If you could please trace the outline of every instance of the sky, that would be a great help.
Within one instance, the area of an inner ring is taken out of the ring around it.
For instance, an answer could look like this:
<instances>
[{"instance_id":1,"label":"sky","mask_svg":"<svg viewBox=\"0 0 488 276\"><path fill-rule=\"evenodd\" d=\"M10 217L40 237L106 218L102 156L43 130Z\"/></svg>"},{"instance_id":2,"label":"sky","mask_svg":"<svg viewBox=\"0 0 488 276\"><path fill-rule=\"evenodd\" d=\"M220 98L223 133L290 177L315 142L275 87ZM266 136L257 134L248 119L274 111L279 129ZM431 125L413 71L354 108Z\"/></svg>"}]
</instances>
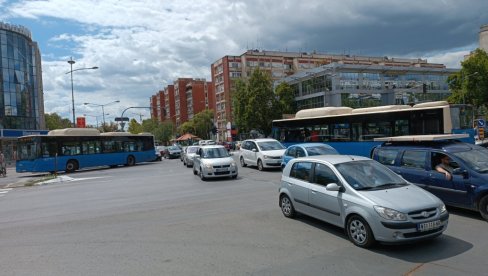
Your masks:
<instances>
[{"instance_id":1,"label":"sky","mask_svg":"<svg viewBox=\"0 0 488 276\"><path fill-rule=\"evenodd\" d=\"M422 58L435 63L443 63L449 68L459 68L464 55L478 47L478 33L481 25L488 24L488 0L411 0L407 1L399 0L223 0L200 1L124 0L0 0L0 21L26 27L32 32L32 38L39 44L42 60L45 113L55 112L66 118L72 118L71 91L69 58L75 60L74 69L98 66L98 70L82 70L73 72L73 81L76 116L87 114L87 122L94 125L97 117L101 124L103 108L83 103L107 104L104 108L107 122L119 116L124 109L132 106L149 107L150 97L178 78L205 78L210 81L210 65L225 55L240 55L249 49L297 52L312 52L355 55ZM149 108L128 109L124 115L138 120L150 118Z\"/></svg>"}]
</instances>

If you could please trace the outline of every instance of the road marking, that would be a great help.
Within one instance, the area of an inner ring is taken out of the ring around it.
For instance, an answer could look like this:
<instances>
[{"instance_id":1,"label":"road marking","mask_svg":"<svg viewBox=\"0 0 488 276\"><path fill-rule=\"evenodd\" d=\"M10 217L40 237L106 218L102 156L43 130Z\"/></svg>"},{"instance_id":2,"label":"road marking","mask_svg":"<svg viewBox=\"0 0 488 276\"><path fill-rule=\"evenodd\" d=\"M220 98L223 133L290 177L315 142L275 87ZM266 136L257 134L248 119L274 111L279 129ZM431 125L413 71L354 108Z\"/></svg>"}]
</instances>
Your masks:
<instances>
[{"instance_id":1,"label":"road marking","mask_svg":"<svg viewBox=\"0 0 488 276\"><path fill-rule=\"evenodd\" d=\"M0 194L4 194L10 192L8 191L12 190L12 188L9 188L5 189L0 189Z\"/></svg>"}]
</instances>

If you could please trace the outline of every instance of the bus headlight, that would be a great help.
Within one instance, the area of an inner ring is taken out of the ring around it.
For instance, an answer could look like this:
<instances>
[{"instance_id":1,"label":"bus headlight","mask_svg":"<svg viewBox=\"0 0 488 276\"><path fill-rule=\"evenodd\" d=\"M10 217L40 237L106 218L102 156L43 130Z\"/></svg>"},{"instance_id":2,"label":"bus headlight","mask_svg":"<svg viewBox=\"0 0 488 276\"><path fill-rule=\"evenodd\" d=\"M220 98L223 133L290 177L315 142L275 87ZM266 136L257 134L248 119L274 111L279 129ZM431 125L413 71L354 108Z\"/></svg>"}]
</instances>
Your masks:
<instances>
[{"instance_id":1,"label":"bus headlight","mask_svg":"<svg viewBox=\"0 0 488 276\"><path fill-rule=\"evenodd\" d=\"M383 218L388 219L386 220L403 221L407 219L407 218L405 214L395 210L389 208L378 206L374 206L375 211Z\"/></svg>"}]
</instances>

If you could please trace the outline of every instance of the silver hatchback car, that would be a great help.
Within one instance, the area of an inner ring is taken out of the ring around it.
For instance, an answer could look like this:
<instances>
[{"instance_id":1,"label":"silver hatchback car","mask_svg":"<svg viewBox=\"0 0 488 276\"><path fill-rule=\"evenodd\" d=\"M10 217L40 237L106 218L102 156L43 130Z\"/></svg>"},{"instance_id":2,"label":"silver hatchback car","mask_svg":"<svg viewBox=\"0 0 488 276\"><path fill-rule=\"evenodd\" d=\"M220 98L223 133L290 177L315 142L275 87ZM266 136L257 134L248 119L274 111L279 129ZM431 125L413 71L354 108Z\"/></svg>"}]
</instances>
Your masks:
<instances>
[{"instance_id":1,"label":"silver hatchback car","mask_svg":"<svg viewBox=\"0 0 488 276\"><path fill-rule=\"evenodd\" d=\"M236 163L230 155L224 146L218 145L209 145L207 146L201 146L198 151L193 160L193 172L196 176L198 174L202 180L209 178L228 177L237 178L238 174L238 171Z\"/></svg>"},{"instance_id":2,"label":"silver hatchback car","mask_svg":"<svg viewBox=\"0 0 488 276\"><path fill-rule=\"evenodd\" d=\"M360 247L371 247L376 241L388 243L401 243L437 237L447 229L449 215L442 201L428 192L408 182L378 162L365 157L341 155L324 155L293 159L286 166L283 171L279 193L279 205L285 217L293 217L297 212L305 214L345 229L351 242Z\"/></svg>"}]
</instances>

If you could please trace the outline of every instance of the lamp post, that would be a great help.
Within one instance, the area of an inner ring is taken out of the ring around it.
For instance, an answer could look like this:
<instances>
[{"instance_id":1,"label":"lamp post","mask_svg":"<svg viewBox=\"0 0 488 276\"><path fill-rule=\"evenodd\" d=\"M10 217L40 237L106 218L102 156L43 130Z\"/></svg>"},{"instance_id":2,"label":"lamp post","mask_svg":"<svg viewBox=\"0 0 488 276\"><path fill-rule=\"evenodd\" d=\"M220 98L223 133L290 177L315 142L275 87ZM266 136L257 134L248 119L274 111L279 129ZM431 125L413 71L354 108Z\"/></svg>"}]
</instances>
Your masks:
<instances>
[{"instance_id":1,"label":"lamp post","mask_svg":"<svg viewBox=\"0 0 488 276\"><path fill-rule=\"evenodd\" d=\"M115 101L114 101L104 104L89 103L85 102L84 105L88 105L97 106L102 108L103 124L104 126L105 124L105 115L104 108L105 106L117 103L121 102L119 101L121 100L117 100Z\"/></svg>"},{"instance_id":2,"label":"lamp post","mask_svg":"<svg viewBox=\"0 0 488 276\"><path fill-rule=\"evenodd\" d=\"M94 115L84 114L85 117L92 117L96 118L96 126L97 130L99 126L98 120L98 116L99 117L103 115ZM108 114L102 114L105 115L111 115L107 113Z\"/></svg>"},{"instance_id":3,"label":"lamp post","mask_svg":"<svg viewBox=\"0 0 488 276\"><path fill-rule=\"evenodd\" d=\"M74 92L73 79L73 72L83 70L97 69L100 67L95 66L93 67L73 69L73 64L75 64L75 61L70 56L70 60L66 61L70 64L70 71L69 71L64 74L70 74L71 79L71 83L72 101L72 111L73 125L74 129L76 127L75 114Z\"/></svg>"}]
</instances>

